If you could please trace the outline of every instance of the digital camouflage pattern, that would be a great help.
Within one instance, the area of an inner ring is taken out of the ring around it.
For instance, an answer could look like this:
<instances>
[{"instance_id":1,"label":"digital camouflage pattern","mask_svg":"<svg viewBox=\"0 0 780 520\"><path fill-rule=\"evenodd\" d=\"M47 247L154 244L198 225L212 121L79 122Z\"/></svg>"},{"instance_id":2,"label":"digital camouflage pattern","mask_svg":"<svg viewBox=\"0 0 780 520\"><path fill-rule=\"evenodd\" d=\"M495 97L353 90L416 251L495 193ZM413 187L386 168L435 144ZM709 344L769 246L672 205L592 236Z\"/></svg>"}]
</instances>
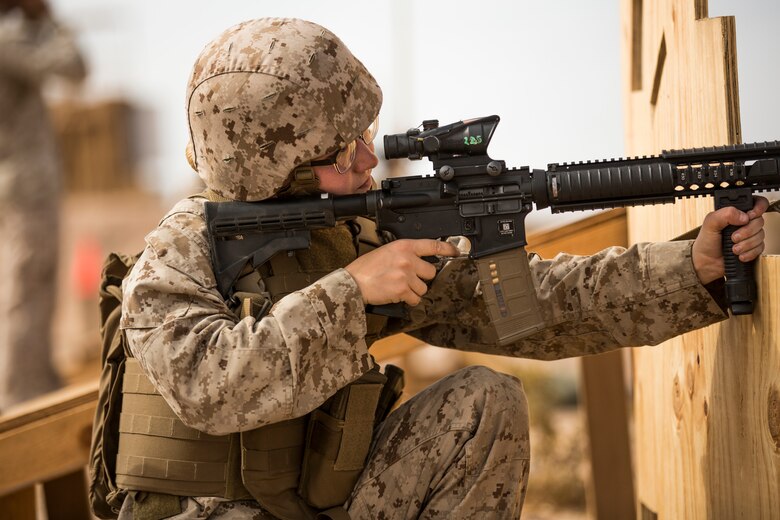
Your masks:
<instances>
[{"instance_id":1,"label":"digital camouflage pattern","mask_svg":"<svg viewBox=\"0 0 780 520\"><path fill-rule=\"evenodd\" d=\"M188 85L186 106L196 169L208 188L227 199L255 201L267 198L278 192L294 168L311 160L331 153L357 138L377 116L382 102L381 89L363 65L332 32L314 23L297 19L266 18L244 22L228 29L206 47L197 59Z\"/></svg>"},{"instance_id":2,"label":"digital camouflage pattern","mask_svg":"<svg viewBox=\"0 0 780 520\"><path fill-rule=\"evenodd\" d=\"M521 382L515 378L478 366L463 369L442 379L395 410L377 431L367 465L347 505L351 517L357 519L514 519L519 518L528 479L530 457L528 409Z\"/></svg>"},{"instance_id":3,"label":"digital camouflage pattern","mask_svg":"<svg viewBox=\"0 0 780 520\"><path fill-rule=\"evenodd\" d=\"M722 301L722 286L715 283L706 288L701 285L694 271L691 256L692 241L637 244L628 249L613 247L590 256L577 256L561 253L551 260L543 260L532 254L530 264L541 312L546 324L544 329L512 345L497 347L483 299L473 297L478 276L475 264L467 259L451 261L438 275L412 316L419 318L411 324L391 322L388 332L407 332L430 343L492 354L549 360L600 353L619 347L658 344L680 334L714 323L727 317ZM716 302L710 291L718 297Z\"/></svg>"},{"instance_id":4,"label":"digital camouflage pattern","mask_svg":"<svg viewBox=\"0 0 780 520\"><path fill-rule=\"evenodd\" d=\"M364 337L366 333L365 319L353 319L364 312L359 290L347 271L339 270L310 286L307 291L294 293L284 298L272 308L271 318L257 322L251 317L238 321L217 290L209 255L202 202L187 199L178 204L158 229L147 237L147 247L125 283L121 328L125 329L134 354L174 411L186 425L217 435L244 430L304 415L317 407L328 397L369 370L373 366Z\"/></svg>"},{"instance_id":5,"label":"digital camouflage pattern","mask_svg":"<svg viewBox=\"0 0 780 520\"><path fill-rule=\"evenodd\" d=\"M60 167L53 130L48 120L48 111L41 93L42 86L52 75L77 80L85 76L85 68L72 35L50 19L28 20L16 10L0 16L0 209L0 277L3 281L0 291L0 410L57 388L60 382L50 362L51 330L54 308L58 246Z\"/></svg>"},{"instance_id":6,"label":"digital camouflage pattern","mask_svg":"<svg viewBox=\"0 0 780 520\"><path fill-rule=\"evenodd\" d=\"M340 268L304 289L282 298L262 320L236 318L218 293L207 246L202 199L182 200L147 238L146 250L125 282L122 324L133 352L168 403L188 426L214 434L226 434L304 415L374 365L365 340L366 318L359 290L350 275ZM629 345L655 344L678 334L722 320L727 315L695 275L691 260L691 246L689 242L641 244L627 250L613 247L591 257L559 255L551 261L532 257L532 271L547 328L505 348L496 345L479 289L475 265L467 259L452 260L442 269L410 321L390 321L385 334L406 331L434 345L520 357L552 359L602 352ZM516 518L524 495L528 469L528 424L523 391L517 380L479 368L470 368L446 378L394 411L376 435L367 465L348 507L357 518L443 518L458 510L457 518ZM212 498L188 498L181 518L266 518L253 502L231 503ZM132 497L122 510L131 511Z\"/></svg>"}]
</instances>

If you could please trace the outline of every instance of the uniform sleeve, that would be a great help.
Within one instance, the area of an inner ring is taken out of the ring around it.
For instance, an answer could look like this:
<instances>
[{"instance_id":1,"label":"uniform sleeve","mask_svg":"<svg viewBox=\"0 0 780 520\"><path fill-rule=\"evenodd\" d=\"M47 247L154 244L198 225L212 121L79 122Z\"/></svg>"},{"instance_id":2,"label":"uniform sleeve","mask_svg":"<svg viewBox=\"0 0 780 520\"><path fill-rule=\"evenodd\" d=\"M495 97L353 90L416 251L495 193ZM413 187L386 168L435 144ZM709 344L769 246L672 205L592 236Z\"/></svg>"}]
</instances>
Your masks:
<instances>
[{"instance_id":1,"label":"uniform sleeve","mask_svg":"<svg viewBox=\"0 0 780 520\"><path fill-rule=\"evenodd\" d=\"M50 75L57 75L75 81L83 79L86 74L86 68L76 43L70 32L47 17L38 21L19 20L18 30L0 30L0 74L14 78L19 81L31 84L40 84Z\"/></svg>"},{"instance_id":2,"label":"uniform sleeve","mask_svg":"<svg viewBox=\"0 0 780 520\"><path fill-rule=\"evenodd\" d=\"M468 260L453 260L438 275L420 307L413 310L411 321L392 323L390 332L405 331L431 344L495 354L549 360L600 353L626 346L655 345L675 336L725 319L727 315L719 301L717 283L704 288L698 280L691 261L691 241L638 244L628 249L613 247L591 256L576 256L560 254L550 261L531 256L531 269L545 328L513 344L498 347L479 289L475 264Z\"/></svg>"},{"instance_id":3,"label":"uniform sleeve","mask_svg":"<svg viewBox=\"0 0 780 520\"><path fill-rule=\"evenodd\" d=\"M338 390L368 371L374 365L364 340L366 325L362 299L357 285L346 271L338 270L306 288L282 298L263 319L245 318L239 321L217 291L201 219L183 212L173 216L147 237L147 247L125 283L122 324L132 352L175 413L189 426L213 434L223 434L250 429L303 415L317 407Z\"/></svg>"}]
</instances>

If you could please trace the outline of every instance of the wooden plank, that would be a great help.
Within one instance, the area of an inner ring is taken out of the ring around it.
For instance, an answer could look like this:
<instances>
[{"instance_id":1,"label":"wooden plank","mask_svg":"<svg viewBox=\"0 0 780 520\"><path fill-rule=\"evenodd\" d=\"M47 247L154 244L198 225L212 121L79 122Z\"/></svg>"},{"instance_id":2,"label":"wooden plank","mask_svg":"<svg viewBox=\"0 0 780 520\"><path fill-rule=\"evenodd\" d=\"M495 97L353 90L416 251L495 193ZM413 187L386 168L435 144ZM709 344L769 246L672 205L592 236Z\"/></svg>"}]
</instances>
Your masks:
<instances>
[{"instance_id":1,"label":"wooden plank","mask_svg":"<svg viewBox=\"0 0 780 520\"><path fill-rule=\"evenodd\" d=\"M0 416L0 434L40 420L70 409L82 404L94 403L97 399L99 380L93 380L80 384L66 387L43 395L35 399L27 401L16 407L9 409L4 415Z\"/></svg>"},{"instance_id":2,"label":"wooden plank","mask_svg":"<svg viewBox=\"0 0 780 520\"><path fill-rule=\"evenodd\" d=\"M753 316L733 318L727 322L682 336L657 347L634 351L637 511L663 519L686 518L775 518L780 507L780 458L771 418L776 417L775 390L778 386L777 306L769 301L778 297L778 257L763 257L758 266L762 282L760 308ZM652 154L664 149L737 143L741 140L737 86L734 19L730 17L707 19L707 0L624 0L622 6L622 47L627 155ZM698 224L712 207L712 200L695 200L673 205L629 209L629 236L632 241L669 239ZM636 68L641 67L641 86L636 88ZM636 17L642 18L641 35L636 35ZM641 38L641 52L637 54L637 38Z\"/></svg>"},{"instance_id":3,"label":"wooden plank","mask_svg":"<svg viewBox=\"0 0 780 520\"><path fill-rule=\"evenodd\" d=\"M626 210L621 208L598 214L551 231L533 234L529 236L527 250L535 252L543 258L552 258L558 253L564 251L571 254L591 254L612 245L625 246L627 241L627 231Z\"/></svg>"},{"instance_id":4,"label":"wooden plank","mask_svg":"<svg viewBox=\"0 0 780 520\"><path fill-rule=\"evenodd\" d=\"M77 471L49 481L43 484L44 495L48 520L89 520L93 518L89 508L87 497L88 495L85 470L83 468Z\"/></svg>"},{"instance_id":5,"label":"wooden plank","mask_svg":"<svg viewBox=\"0 0 780 520\"><path fill-rule=\"evenodd\" d=\"M53 105L50 109L63 160L65 183L68 191L90 191L123 189L132 185L131 159L128 147L128 129L131 107L124 102L117 99L88 104L67 101Z\"/></svg>"},{"instance_id":6,"label":"wooden plank","mask_svg":"<svg viewBox=\"0 0 780 520\"><path fill-rule=\"evenodd\" d=\"M766 256L757 264L757 281L760 291L756 314L752 317L741 317L718 329L712 353L701 359L710 377L708 395L704 394L692 405L700 404L703 409L688 411L686 402L683 413L690 414L682 419L693 419L710 427L706 436L699 434L694 439L697 443L706 441L704 464L710 465L703 475L704 498L708 504L712 518L777 518L780 514L780 302L778 296L780 285L780 256ZM688 386L704 382L696 379L685 382Z\"/></svg>"},{"instance_id":7,"label":"wooden plank","mask_svg":"<svg viewBox=\"0 0 780 520\"><path fill-rule=\"evenodd\" d=\"M11 520L37 520L36 495L34 486L30 486L5 496L0 496L0 518Z\"/></svg>"},{"instance_id":8,"label":"wooden plank","mask_svg":"<svg viewBox=\"0 0 780 520\"><path fill-rule=\"evenodd\" d=\"M581 358L581 390L585 412L590 451L591 471L588 494L589 508L597 519L630 518L633 514L635 499L631 458L628 409L623 366L623 356L619 350L600 355ZM592 254L612 245L627 246L627 223L625 210L619 209L599 214L547 233L542 233L529 237L529 250L536 252L544 258L549 258L562 251L572 254Z\"/></svg>"},{"instance_id":9,"label":"wooden plank","mask_svg":"<svg viewBox=\"0 0 780 520\"><path fill-rule=\"evenodd\" d=\"M592 480L588 496L589 505L594 517L600 520L632 518L635 505L635 498L630 439L628 402L622 352L614 351L605 354L584 357L581 361L582 380L581 387L586 414L586 424L589 442Z\"/></svg>"},{"instance_id":10,"label":"wooden plank","mask_svg":"<svg viewBox=\"0 0 780 520\"><path fill-rule=\"evenodd\" d=\"M43 406L31 409L27 407L0 421L0 496L39 482L43 482L82 469L87 462L97 395L95 383L81 386L79 391L68 389L47 396ZM63 393L70 397L64 400L56 398Z\"/></svg>"}]
</instances>

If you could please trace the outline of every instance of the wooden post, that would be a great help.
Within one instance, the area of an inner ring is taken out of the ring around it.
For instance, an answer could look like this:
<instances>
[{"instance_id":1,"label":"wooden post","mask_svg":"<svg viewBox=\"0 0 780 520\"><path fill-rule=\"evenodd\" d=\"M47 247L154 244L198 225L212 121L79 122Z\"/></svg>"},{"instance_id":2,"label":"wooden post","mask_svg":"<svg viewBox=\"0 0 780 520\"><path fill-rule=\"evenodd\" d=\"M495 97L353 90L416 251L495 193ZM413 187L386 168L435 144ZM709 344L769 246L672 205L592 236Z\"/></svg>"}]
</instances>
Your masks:
<instances>
[{"instance_id":1,"label":"wooden post","mask_svg":"<svg viewBox=\"0 0 780 520\"><path fill-rule=\"evenodd\" d=\"M590 455L591 469L590 480L586 482L588 508L594 518L602 520L631 518L635 506L634 481L632 471L627 398L623 367L623 351L613 351L607 353L581 358L581 387ZM625 210L619 209L602 213L546 233L539 233L529 236L528 251L533 251L545 258L551 258L561 251L573 254L593 254L608 246L627 246L627 228Z\"/></svg>"},{"instance_id":2,"label":"wooden post","mask_svg":"<svg viewBox=\"0 0 780 520\"><path fill-rule=\"evenodd\" d=\"M757 265L760 299L755 315L731 318L727 322L685 335L658 347L637 349L634 353L637 513L643 518L776 519L780 506L780 344L777 336L780 319L780 257L764 256ZM626 149L628 155L655 154L664 149L737 143L740 137L734 18L730 17L707 19L707 0L622 0L622 18ZM697 226L712 207L711 198L629 210L629 237L632 242L669 239Z\"/></svg>"},{"instance_id":3,"label":"wooden post","mask_svg":"<svg viewBox=\"0 0 780 520\"><path fill-rule=\"evenodd\" d=\"M43 483L44 496L48 520L89 520L93 518L89 508L87 483L85 470L81 469L76 471L48 481Z\"/></svg>"},{"instance_id":4,"label":"wooden post","mask_svg":"<svg viewBox=\"0 0 780 520\"><path fill-rule=\"evenodd\" d=\"M5 496L0 496L0 517L15 520L36 520L37 516L36 499L35 486L32 485Z\"/></svg>"}]
</instances>

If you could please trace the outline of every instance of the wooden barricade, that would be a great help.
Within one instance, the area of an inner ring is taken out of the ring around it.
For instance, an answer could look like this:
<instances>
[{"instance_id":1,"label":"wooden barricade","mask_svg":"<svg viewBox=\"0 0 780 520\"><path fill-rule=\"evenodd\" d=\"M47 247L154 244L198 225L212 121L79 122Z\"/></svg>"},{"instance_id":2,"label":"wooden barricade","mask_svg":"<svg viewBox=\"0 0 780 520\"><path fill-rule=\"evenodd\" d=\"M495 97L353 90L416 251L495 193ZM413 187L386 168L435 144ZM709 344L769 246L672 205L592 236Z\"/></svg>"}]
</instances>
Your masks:
<instances>
[{"instance_id":1,"label":"wooden barricade","mask_svg":"<svg viewBox=\"0 0 780 520\"><path fill-rule=\"evenodd\" d=\"M92 518L88 508L85 472L90 445L92 425L97 399L97 380L85 384L67 388L52 393L23 405L0 418L0 518L19 520L36 520L41 505L45 504L49 520L87 520ZM43 500L36 499L36 485L43 489Z\"/></svg>"},{"instance_id":2,"label":"wooden barricade","mask_svg":"<svg viewBox=\"0 0 780 520\"><path fill-rule=\"evenodd\" d=\"M675 338L653 348L637 349L633 358L638 505L636 515L644 519L712 518L778 519L780 503L780 342L778 338L780 278L780 256L762 256L755 265L760 297L754 314L742 316ZM622 0L623 69L626 151L628 155L655 154L663 150L738 143L741 139L736 52L736 20L732 17L708 18L708 0ZM632 241L669 239L698 224L713 206L711 198L629 210L629 234Z\"/></svg>"}]
</instances>

